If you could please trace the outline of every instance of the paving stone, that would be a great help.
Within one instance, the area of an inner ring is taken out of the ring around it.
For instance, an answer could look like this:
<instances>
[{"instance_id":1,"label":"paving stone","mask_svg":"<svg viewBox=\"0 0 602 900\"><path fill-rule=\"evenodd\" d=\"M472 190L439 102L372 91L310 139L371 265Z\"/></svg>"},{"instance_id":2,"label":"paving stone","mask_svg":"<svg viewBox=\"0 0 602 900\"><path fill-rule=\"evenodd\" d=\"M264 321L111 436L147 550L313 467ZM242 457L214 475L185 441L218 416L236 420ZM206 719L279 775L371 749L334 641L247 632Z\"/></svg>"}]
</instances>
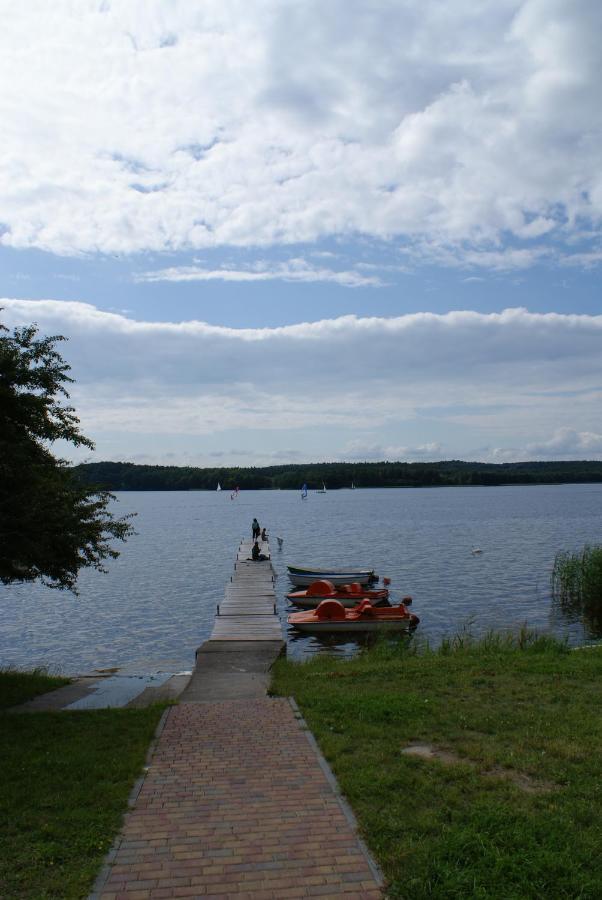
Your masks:
<instances>
[{"instance_id":1,"label":"paving stone","mask_svg":"<svg viewBox=\"0 0 602 900\"><path fill-rule=\"evenodd\" d=\"M105 883L93 896L94 900L113 900L116 896L152 900L168 897L248 897L253 899L288 897L382 897L382 886L329 779L321 767L318 756L288 700L267 698L183 703L170 709L134 807L126 816L119 845Z\"/></svg>"}]
</instances>

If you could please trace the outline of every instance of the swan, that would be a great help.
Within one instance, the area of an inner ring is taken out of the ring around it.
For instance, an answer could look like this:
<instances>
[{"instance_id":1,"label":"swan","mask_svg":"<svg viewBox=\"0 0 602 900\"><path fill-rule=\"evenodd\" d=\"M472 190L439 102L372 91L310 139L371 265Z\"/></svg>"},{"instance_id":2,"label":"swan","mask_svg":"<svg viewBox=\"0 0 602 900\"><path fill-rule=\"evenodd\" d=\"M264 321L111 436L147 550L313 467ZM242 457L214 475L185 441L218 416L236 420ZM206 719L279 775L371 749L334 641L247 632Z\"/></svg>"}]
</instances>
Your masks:
<instances>
[{"instance_id":1,"label":"swan","mask_svg":"<svg viewBox=\"0 0 602 900\"><path fill-rule=\"evenodd\" d=\"M483 550L477 547L473 547L471 551L472 555L479 555L483 553Z\"/></svg>"}]
</instances>

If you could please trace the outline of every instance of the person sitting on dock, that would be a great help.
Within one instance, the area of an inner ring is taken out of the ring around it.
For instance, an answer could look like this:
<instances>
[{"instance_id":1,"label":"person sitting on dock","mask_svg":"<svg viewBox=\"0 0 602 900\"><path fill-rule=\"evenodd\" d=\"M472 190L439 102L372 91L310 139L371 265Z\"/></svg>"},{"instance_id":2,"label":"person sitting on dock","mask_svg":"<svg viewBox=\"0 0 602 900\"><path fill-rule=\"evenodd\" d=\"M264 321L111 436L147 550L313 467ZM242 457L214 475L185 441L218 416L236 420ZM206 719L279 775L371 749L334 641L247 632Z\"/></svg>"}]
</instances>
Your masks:
<instances>
[{"instance_id":1,"label":"person sitting on dock","mask_svg":"<svg viewBox=\"0 0 602 900\"><path fill-rule=\"evenodd\" d=\"M259 561L266 560L270 557L260 552L259 544L256 540L253 545L252 552L252 561Z\"/></svg>"},{"instance_id":2,"label":"person sitting on dock","mask_svg":"<svg viewBox=\"0 0 602 900\"><path fill-rule=\"evenodd\" d=\"M267 541L268 539L268 537L267 532L265 527L264 526L261 532L261 540L263 541Z\"/></svg>"}]
</instances>

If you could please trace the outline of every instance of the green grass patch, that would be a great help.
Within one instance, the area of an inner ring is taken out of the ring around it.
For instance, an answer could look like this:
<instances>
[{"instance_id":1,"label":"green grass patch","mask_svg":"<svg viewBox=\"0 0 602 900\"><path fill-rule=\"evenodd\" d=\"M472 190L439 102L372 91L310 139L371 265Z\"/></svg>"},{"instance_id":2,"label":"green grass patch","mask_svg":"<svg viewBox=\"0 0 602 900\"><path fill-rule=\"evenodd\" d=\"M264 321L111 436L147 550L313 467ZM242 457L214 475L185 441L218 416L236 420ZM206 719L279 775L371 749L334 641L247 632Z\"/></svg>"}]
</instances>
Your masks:
<instances>
[{"instance_id":1,"label":"green grass patch","mask_svg":"<svg viewBox=\"0 0 602 900\"><path fill-rule=\"evenodd\" d=\"M155 706L147 709L114 709L86 711L28 713L0 713L0 757L2 761L2 788L0 792L0 897L34 900L84 898L89 891L115 835L119 829L132 785L141 772L145 757L163 708Z\"/></svg>"},{"instance_id":2,"label":"green grass patch","mask_svg":"<svg viewBox=\"0 0 602 900\"><path fill-rule=\"evenodd\" d=\"M46 671L38 668L28 672L23 672L10 668L8 669L0 669L0 710L26 702L36 696L70 683L70 679L62 677L48 675Z\"/></svg>"},{"instance_id":3,"label":"green grass patch","mask_svg":"<svg viewBox=\"0 0 602 900\"><path fill-rule=\"evenodd\" d=\"M602 741L602 650L571 651L563 644L524 632L515 639L492 635L477 643L462 634L435 651L415 643L379 644L350 661L321 655L302 665L280 660L274 667L273 692L294 696L355 811L368 844L386 874L391 898L420 898L597 898L602 896L602 861L599 824L602 819L602 779L599 760ZM401 751L413 743L423 743L450 755L452 762L409 756Z\"/></svg>"}]
</instances>

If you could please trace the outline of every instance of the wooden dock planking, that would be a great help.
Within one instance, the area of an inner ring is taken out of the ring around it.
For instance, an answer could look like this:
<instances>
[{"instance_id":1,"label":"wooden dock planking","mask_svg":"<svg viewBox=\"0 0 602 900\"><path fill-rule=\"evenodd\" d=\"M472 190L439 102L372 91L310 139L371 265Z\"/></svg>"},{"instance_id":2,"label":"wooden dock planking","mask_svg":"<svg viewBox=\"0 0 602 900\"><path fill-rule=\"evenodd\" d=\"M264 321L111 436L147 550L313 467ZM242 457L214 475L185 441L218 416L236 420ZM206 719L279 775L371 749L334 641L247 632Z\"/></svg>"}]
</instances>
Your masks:
<instances>
[{"instance_id":1,"label":"wooden dock planking","mask_svg":"<svg viewBox=\"0 0 602 900\"><path fill-rule=\"evenodd\" d=\"M282 641L282 631L280 623L277 617L264 615L260 616L243 615L245 616L221 616L216 618L211 640L226 641Z\"/></svg>"},{"instance_id":2,"label":"wooden dock planking","mask_svg":"<svg viewBox=\"0 0 602 900\"><path fill-rule=\"evenodd\" d=\"M242 601L237 603L225 601L219 604L218 616L233 615L243 615L248 614L248 604ZM274 615L273 601L269 601L258 604L254 604L253 610L253 614L270 615Z\"/></svg>"},{"instance_id":3,"label":"wooden dock planking","mask_svg":"<svg viewBox=\"0 0 602 900\"><path fill-rule=\"evenodd\" d=\"M281 624L276 613L276 598L274 588L275 577L270 560L254 561L250 559L253 541L243 540L238 549L231 579L226 585L223 599L219 604L210 641L282 641L283 637ZM269 556L269 543L259 541L261 552Z\"/></svg>"}]
</instances>

